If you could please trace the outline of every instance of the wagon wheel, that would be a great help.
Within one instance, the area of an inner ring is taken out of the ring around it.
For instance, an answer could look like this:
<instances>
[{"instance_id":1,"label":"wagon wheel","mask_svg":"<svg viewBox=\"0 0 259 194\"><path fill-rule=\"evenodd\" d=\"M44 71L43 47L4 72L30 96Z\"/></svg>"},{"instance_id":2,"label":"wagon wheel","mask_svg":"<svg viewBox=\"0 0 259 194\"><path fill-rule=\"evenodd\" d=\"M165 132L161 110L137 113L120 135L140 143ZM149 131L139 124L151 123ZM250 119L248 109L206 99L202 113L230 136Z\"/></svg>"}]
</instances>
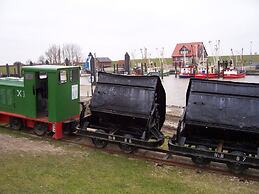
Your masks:
<instances>
[{"instance_id":1,"label":"wagon wheel","mask_svg":"<svg viewBox=\"0 0 259 194\"><path fill-rule=\"evenodd\" d=\"M108 142L105 140L103 140L95 138L91 138L94 145L98 148L103 148L107 146ZM96 130L97 134L98 132L101 133L106 133L104 132L106 131L100 129Z\"/></svg>"},{"instance_id":2,"label":"wagon wheel","mask_svg":"<svg viewBox=\"0 0 259 194\"><path fill-rule=\"evenodd\" d=\"M64 124L63 127L63 134L66 135L72 135L76 130L76 123L74 122L72 122L68 124Z\"/></svg>"},{"instance_id":3,"label":"wagon wheel","mask_svg":"<svg viewBox=\"0 0 259 194\"><path fill-rule=\"evenodd\" d=\"M230 162L226 164L228 165L227 166L230 170L232 172L235 174L241 174L247 169L249 168L245 165L241 164L237 162ZM238 151L233 151L230 153L240 157L245 156L245 153Z\"/></svg>"},{"instance_id":4,"label":"wagon wheel","mask_svg":"<svg viewBox=\"0 0 259 194\"><path fill-rule=\"evenodd\" d=\"M209 159L199 156L193 156L192 159L193 162L197 165L201 167L208 165L211 161ZM200 150L204 150L205 151L209 150L208 147L207 147L203 145L200 145L196 146L196 149Z\"/></svg>"},{"instance_id":5,"label":"wagon wheel","mask_svg":"<svg viewBox=\"0 0 259 194\"><path fill-rule=\"evenodd\" d=\"M134 146L129 145L122 143L120 143L119 146L122 151L127 154L128 154L132 153L136 150L138 149ZM127 143L129 138L130 139L134 137L133 136L129 134L125 134L124 137L126 141L127 139Z\"/></svg>"},{"instance_id":6,"label":"wagon wheel","mask_svg":"<svg viewBox=\"0 0 259 194\"><path fill-rule=\"evenodd\" d=\"M41 136L45 135L48 129L48 124L44 123L40 123L38 122L36 123L35 124L33 130L33 131L36 135Z\"/></svg>"},{"instance_id":7,"label":"wagon wheel","mask_svg":"<svg viewBox=\"0 0 259 194\"><path fill-rule=\"evenodd\" d=\"M18 118L11 117L9 123L10 121L10 128L14 129L15 130L20 130L22 127L23 126L22 119Z\"/></svg>"}]
</instances>

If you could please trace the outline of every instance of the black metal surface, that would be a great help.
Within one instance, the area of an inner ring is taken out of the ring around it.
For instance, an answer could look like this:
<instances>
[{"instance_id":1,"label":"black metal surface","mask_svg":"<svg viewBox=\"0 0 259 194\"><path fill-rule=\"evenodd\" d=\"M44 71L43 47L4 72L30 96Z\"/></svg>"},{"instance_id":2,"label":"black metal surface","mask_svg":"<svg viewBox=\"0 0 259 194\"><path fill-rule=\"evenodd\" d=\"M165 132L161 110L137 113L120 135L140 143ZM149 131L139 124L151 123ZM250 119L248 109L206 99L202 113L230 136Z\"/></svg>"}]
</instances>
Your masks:
<instances>
[{"instance_id":1,"label":"black metal surface","mask_svg":"<svg viewBox=\"0 0 259 194\"><path fill-rule=\"evenodd\" d=\"M135 118L150 119L152 108L157 104L157 109L159 117L159 131L164 123L165 117L165 92L159 77L153 76L148 77L146 76L126 76L111 74L100 72L98 82L90 105L90 109L93 114L100 112L115 115L125 116Z\"/></svg>"},{"instance_id":2,"label":"black metal surface","mask_svg":"<svg viewBox=\"0 0 259 194\"><path fill-rule=\"evenodd\" d=\"M85 118L81 117L80 122L81 129L86 128L102 129L106 134L119 135L128 134L133 136L134 138L142 140L147 143L150 139L154 140L156 145L158 146L162 144L164 140L164 136L160 131L165 119L165 111L166 105L165 96L165 92L159 77L155 76L127 76L104 73L105 72L99 72L98 80L89 108L90 106L91 115Z\"/></svg>"},{"instance_id":3,"label":"black metal surface","mask_svg":"<svg viewBox=\"0 0 259 194\"><path fill-rule=\"evenodd\" d=\"M211 80L191 79L188 88L186 96L186 105L184 114L177 128L177 135L170 139L168 146L170 150L174 150L175 154L190 157L194 157L203 158L223 163L237 163L248 167L259 168L259 160L257 150L259 146L259 108L259 84ZM241 153L244 157L242 158L232 153ZM199 145L207 149L208 150L198 150Z\"/></svg>"},{"instance_id":4,"label":"black metal surface","mask_svg":"<svg viewBox=\"0 0 259 194\"><path fill-rule=\"evenodd\" d=\"M247 167L259 169L259 158L251 156L243 156L241 157L233 154L227 153L222 153L214 151L206 150L197 150L197 149L185 146L180 146L174 138L170 138L168 144L169 150L158 148L159 144L157 141L150 141L148 142L141 140L133 138L126 138L122 136L117 135L113 135L105 133L101 133L97 131L79 130L76 134L80 136L84 136L86 137L93 138L106 141L115 144L124 144L135 147L141 149L153 151L163 153L176 155L188 157L202 157L210 160L216 162L228 164L229 163L236 163L247 166Z\"/></svg>"},{"instance_id":5,"label":"black metal surface","mask_svg":"<svg viewBox=\"0 0 259 194\"><path fill-rule=\"evenodd\" d=\"M126 51L125 57L125 61L124 59L125 63L124 66L126 67L124 67L126 72L130 75L130 57L128 53Z\"/></svg>"},{"instance_id":6,"label":"black metal surface","mask_svg":"<svg viewBox=\"0 0 259 194\"><path fill-rule=\"evenodd\" d=\"M115 144L121 144L121 143L136 147L137 148L145 148L151 150L155 149L156 148L161 145L164 141L164 139L162 138L149 141L147 141L135 138L125 138L125 137L121 135L117 135L99 132L98 131L99 129L95 131L87 130L78 130L76 134L80 136L83 136L96 139L102 140Z\"/></svg>"},{"instance_id":7,"label":"black metal surface","mask_svg":"<svg viewBox=\"0 0 259 194\"><path fill-rule=\"evenodd\" d=\"M169 149L171 153L187 157L202 157L208 159L212 161L223 163L236 163L247 166L247 167L259 169L259 158L257 157L247 155L241 156L229 153L225 153L207 150L200 150L193 148L185 146L180 146L177 142L177 141L172 138L171 138L168 143Z\"/></svg>"},{"instance_id":8,"label":"black metal surface","mask_svg":"<svg viewBox=\"0 0 259 194\"><path fill-rule=\"evenodd\" d=\"M184 120L186 124L192 124L229 129L259 133L259 84L251 83L247 83L229 82L223 81L207 80L191 79L189 85L188 90L186 96L186 111Z\"/></svg>"}]
</instances>

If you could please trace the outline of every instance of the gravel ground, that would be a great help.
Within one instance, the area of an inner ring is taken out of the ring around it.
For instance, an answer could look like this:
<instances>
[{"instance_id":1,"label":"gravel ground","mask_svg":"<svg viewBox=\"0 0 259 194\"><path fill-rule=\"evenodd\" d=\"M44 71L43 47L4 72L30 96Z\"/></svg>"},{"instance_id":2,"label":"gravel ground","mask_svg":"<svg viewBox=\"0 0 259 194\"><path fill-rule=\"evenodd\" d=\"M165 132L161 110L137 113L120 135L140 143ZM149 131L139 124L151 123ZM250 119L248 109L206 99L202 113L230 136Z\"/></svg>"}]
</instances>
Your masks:
<instances>
[{"instance_id":1,"label":"gravel ground","mask_svg":"<svg viewBox=\"0 0 259 194\"><path fill-rule=\"evenodd\" d=\"M4 134L0 134L0 153L14 152L18 152L23 151L21 152L40 153L59 154L63 154L64 152L64 150L60 147L56 147L45 141L39 141L31 140L27 138L23 138L23 137L16 138L12 136Z\"/></svg>"}]
</instances>

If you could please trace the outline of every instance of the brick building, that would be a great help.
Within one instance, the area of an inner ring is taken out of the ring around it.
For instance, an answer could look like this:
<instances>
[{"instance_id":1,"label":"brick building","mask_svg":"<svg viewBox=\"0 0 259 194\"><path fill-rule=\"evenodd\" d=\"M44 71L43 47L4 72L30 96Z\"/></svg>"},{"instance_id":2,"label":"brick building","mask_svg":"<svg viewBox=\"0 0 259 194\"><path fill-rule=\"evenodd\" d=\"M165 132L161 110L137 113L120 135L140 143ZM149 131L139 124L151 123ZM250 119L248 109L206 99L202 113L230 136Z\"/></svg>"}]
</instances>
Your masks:
<instances>
[{"instance_id":1,"label":"brick building","mask_svg":"<svg viewBox=\"0 0 259 194\"><path fill-rule=\"evenodd\" d=\"M198 65L201 60L203 56L203 52L205 60L208 56L207 52L204 46L203 42L191 42L189 43L179 43L176 45L174 50L172 54L173 64L174 65L178 65L176 66L181 67L185 65Z\"/></svg>"},{"instance_id":2,"label":"brick building","mask_svg":"<svg viewBox=\"0 0 259 194\"><path fill-rule=\"evenodd\" d=\"M112 62L110 58L106 57L97 57L96 60L96 68L100 70L103 70L105 68L112 67Z\"/></svg>"}]
</instances>

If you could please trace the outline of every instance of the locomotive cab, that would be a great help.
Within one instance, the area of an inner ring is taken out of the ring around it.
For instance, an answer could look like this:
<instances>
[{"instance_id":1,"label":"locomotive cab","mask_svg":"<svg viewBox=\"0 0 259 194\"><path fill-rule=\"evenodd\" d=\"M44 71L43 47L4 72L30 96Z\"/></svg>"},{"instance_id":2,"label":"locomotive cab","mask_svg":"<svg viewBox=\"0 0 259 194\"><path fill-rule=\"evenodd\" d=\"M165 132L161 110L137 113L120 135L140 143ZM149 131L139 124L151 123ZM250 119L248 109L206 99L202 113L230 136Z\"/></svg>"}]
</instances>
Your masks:
<instances>
[{"instance_id":1,"label":"locomotive cab","mask_svg":"<svg viewBox=\"0 0 259 194\"><path fill-rule=\"evenodd\" d=\"M23 127L32 128L37 135L43 135L47 132L53 131L54 133L53 137L57 139L62 138L63 132L72 128L79 118L80 108L79 102L80 98L79 87L79 67L73 66L41 65L36 66L26 66L22 68L22 72L25 78L11 78L9 77L0 79L0 121L3 123L8 123L12 128L19 129Z\"/></svg>"},{"instance_id":2,"label":"locomotive cab","mask_svg":"<svg viewBox=\"0 0 259 194\"><path fill-rule=\"evenodd\" d=\"M24 76L24 88L26 96L25 99L26 108L25 112L26 116L36 118L47 117L49 121L58 121L66 119L75 115L78 115L79 111L79 68L77 67L56 66L50 65L44 65L40 66L28 66L23 68Z\"/></svg>"}]
</instances>

